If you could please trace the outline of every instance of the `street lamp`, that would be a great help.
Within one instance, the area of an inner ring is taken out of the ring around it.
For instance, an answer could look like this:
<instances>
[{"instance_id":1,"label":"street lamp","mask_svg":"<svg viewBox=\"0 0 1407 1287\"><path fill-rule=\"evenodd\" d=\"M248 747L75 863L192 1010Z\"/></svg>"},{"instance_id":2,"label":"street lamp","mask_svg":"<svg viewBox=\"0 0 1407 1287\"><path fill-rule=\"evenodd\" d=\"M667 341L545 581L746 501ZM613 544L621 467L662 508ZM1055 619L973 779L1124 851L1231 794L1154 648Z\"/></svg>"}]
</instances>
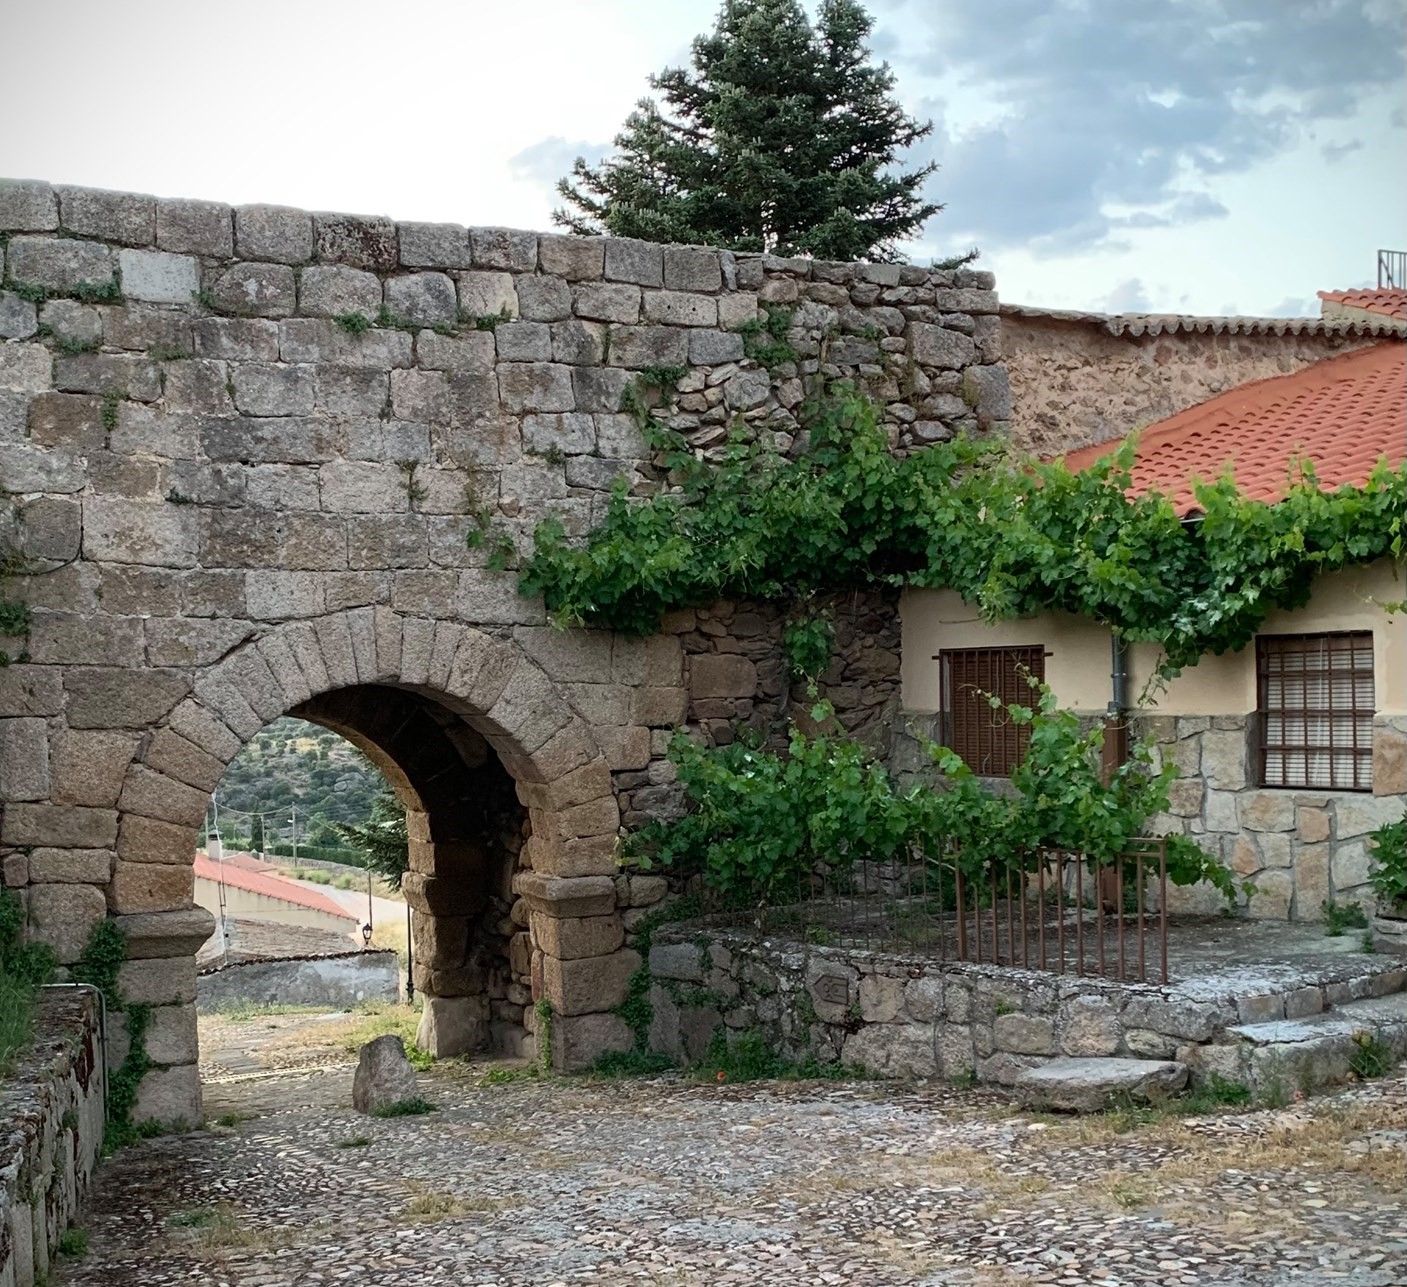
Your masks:
<instances>
[{"instance_id":1,"label":"street lamp","mask_svg":"<svg viewBox=\"0 0 1407 1287\"><path fill-rule=\"evenodd\" d=\"M361 933L364 949L369 948L372 936L373 930L371 923L367 922L361 927Z\"/></svg>"}]
</instances>

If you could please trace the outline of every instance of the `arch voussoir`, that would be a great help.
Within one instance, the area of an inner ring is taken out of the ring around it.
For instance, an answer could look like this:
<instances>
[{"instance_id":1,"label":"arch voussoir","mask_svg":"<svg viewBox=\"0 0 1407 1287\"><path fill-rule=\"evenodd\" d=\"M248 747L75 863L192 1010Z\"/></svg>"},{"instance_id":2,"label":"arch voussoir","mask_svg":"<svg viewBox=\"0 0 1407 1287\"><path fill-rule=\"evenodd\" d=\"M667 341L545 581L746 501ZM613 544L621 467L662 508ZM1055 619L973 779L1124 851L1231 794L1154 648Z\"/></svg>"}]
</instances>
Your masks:
<instances>
[{"instance_id":1,"label":"arch voussoir","mask_svg":"<svg viewBox=\"0 0 1407 1287\"><path fill-rule=\"evenodd\" d=\"M329 688L350 687L359 682L351 630L345 614L332 614L316 619L313 623L313 628L328 676Z\"/></svg>"},{"instance_id":2,"label":"arch voussoir","mask_svg":"<svg viewBox=\"0 0 1407 1287\"><path fill-rule=\"evenodd\" d=\"M285 641L309 688L309 696L326 691L332 686L323 655L320 642L312 626L304 622L297 622L283 628L277 633Z\"/></svg>"},{"instance_id":3,"label":"arch voussoir","mask_svg":"<svg viewBox=\"0 0 1407 1287\"><path fill-rule=\"evenodd\" d=\"M287 638L279 632L274 632L259 640L255 646L283 694L285 710L304 702L313 696L313 690L298 661Z\"/></svg>"},{"instance_id":4,"label":"arch voussoir","mask_svg":"<svg viewBox=\"0 0 1407 1287\"><path fill-rule=\"evenodd\" d=\"M531 662L520 659L513 668L497 698L482 717L484 725L494 730L490 740L501 739L505 749L518 757L529 758L576 718L543 671Z\"/></svg>"},{"instance_id":5,"label":"arch voussoir","mask_svg":"<svg viewBox=\"0 0 1407 1287\"><path fill-rule=\"evenodd\" d=\"M208 793L216 788L226 768L226 762L203 749L185 736L169 726L158 730L150 739L145 749L143 759L148 766L190 787Z\"/></svg>"}]
</instances>

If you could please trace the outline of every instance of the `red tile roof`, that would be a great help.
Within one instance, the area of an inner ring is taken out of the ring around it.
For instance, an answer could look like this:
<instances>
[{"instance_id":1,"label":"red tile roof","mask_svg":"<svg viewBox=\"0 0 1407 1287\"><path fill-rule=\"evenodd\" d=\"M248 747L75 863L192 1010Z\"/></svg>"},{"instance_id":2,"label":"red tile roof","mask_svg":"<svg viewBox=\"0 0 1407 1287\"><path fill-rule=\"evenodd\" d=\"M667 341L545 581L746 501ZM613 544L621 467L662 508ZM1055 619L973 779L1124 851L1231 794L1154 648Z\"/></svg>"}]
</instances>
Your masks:
<instances>
[{"instance_id":1,"label":"red tile roof","mask_svg":"<svg viewBox=\"0 0 1407 1287\"><path fill-rule=\"evenodd\" d=\"M999 305L1000 316L1008 318L1090 326L1117 336L1128 335L1133 337L1186 334L1278 336L1311 336L1386 337L1401 334L1402 328L1398 319L1340 316L1303 318L1236 316L1211 316L1141 313L1114 314L1045 308L1004 302Z\"/></svg>"},{"instance_id":2,"label":"red tile roof","mask_svg":"<svg viewBox=\"0 0 1407 1287\"><path fill-rule=\"evenodd\" d=\"M1407 321L1407 289L1397 288L1365 288L1356 290L1334 291L1319 291L1318 296L1322 301L1381 315L1398 320Z\"/></svg>"},{"instance_id":3,"label":"red tile roof","mask_svg":"<svg viewBox=\"0 0 1407 1287\"><path fill-rule=\"evenodd\" d=\"M1230 469L1245 495L1268 502L1283 498L1296 460L1312 461L1321 486L1328 491L1345 484L1362 484L1380 458L1400 467L1407 458L1407 345L1389 342L1310 365L1292 374L1245 384L1146 428L1140 435L1132 474L1134 494L1156 489L1168 495L1181 515L1197 509L1191 481L1214 481ZM1065 464L1078 471L1111 452L1109 443L1070 453Z\"/></svg>"},{"instance_id":4,"label":"red tile roof","mask_svg":"<svg viewBox=\"0 0 1407 1287\"><path fill-rule=\"evenodd\" d=\"M326 895L276 875L250 869L242 863L231 861L220 863L210 859L205 853L197 851L194 862L194 874L196 878L217 882L221 880L228 886L340 918L355 924L357 919Z\"/></svg>"}]
</instances>

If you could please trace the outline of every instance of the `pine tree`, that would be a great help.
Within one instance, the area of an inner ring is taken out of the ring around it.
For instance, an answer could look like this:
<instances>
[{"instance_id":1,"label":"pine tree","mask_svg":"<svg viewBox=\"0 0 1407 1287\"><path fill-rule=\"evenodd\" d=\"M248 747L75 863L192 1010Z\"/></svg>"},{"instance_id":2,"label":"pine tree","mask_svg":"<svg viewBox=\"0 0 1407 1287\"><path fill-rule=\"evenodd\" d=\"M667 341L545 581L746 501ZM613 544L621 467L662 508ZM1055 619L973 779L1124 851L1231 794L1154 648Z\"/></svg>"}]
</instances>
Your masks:
<instances>
[{"instance_id":1,"label":"pine tree","mask_svg":"<svg viewBox=\"0 0 1407 1287\"><path fill-rule=\"evenodd\" d=\"M649 79L665 105L643 98L614 141L618 154L591 168L581 157L557 191L575 209L555 211L555 222L581 235L595 233L841 260L896 260L895 242L911 235L942 207L924 200L920 189L936 165L901 172L895 166L904 149L930 133L933 125L907 116L892 95L894 78L886 64L872 65L865 42L873 22L857 0L823 0L814 28L797 0L726 0L713 32L693 42L692 69L671 68Z\"/></svg>"},{"instance_id":2,"label":"pine tree","mask_svg":"<svg viewBox=\"0 0 1407 1287\"><path fill-rule=\"evenodd\" d=\"M408 869L408 830L405 808L391 793L385 792L377 797L373 804L371 814L364 824L335 823L335 829L344 843L362 853L367 867L394 889L400 888L403 875Z\"/></svg>"}]
</instances>

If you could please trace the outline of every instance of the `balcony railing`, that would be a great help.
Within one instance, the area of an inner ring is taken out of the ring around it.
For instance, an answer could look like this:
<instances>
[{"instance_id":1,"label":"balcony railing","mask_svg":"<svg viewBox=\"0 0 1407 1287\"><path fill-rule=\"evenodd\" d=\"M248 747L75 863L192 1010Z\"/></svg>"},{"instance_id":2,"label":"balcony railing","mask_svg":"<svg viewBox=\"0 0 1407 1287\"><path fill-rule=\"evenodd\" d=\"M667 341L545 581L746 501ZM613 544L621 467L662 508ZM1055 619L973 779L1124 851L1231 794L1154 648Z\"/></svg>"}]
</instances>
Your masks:
<instances>
[{"instance_id":1,"label":"balcony railing","mask_svg":"<svg viewBox=\"0 0 1407 1287\"><path fill-rule=\"evenodd\" d=\"M1379 249L1377 253L1378 289L1407 289L1407 251Z\"/></svg>"}]
</instances>

